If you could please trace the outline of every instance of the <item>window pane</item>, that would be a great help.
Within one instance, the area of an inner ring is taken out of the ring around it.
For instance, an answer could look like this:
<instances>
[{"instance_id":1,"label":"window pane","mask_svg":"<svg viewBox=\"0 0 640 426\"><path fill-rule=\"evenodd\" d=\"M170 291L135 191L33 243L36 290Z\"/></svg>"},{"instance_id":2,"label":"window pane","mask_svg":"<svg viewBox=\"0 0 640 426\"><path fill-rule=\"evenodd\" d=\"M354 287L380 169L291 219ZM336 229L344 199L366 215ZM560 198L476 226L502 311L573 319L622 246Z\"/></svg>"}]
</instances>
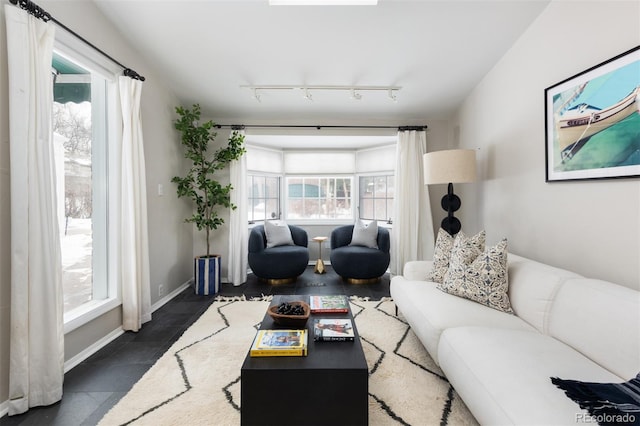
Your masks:
<instances>
[{"instance_id":1,"label":"window pane","mask_svg":"<svg viewBox=\"0 0 640 426\"><path fill-rule=\"evenodd\" d=\"M280 177L253 175L248 175L248 183L249 187L248 198L249 207L248 218L249 222L258 221L263 221L269 219L275 219L280 217L280 199L279 195L280 189Z\"/></svg>"},{"instance_id":2,"label":"window pane","mask_svg":"<svg viewBox=\"0 0 640 426\"><path fill-rule=\"evenodd\" d=\"M353 215L351 208L351 199L344 199L342 200L338 200L337 203L336 213L335 218L340 219L352 219Z\"/></svg>"},{"instance_id":3,"label":"window pane","mask_svg":"<svg viewBox=\"0 0 640 426\"><path fill-rule=\"evenodd\" d=\"M364 198L372 198L374 194L374 178L370 177L361 177L360 179L360 183L361 197Z\"/></svg>"},{"instance_id":4,"label":"window pane","mask_svg":"<svg viewBox=\"0 0 640 426\"><path fill-rule=\"evenodd\" d=\"M279 199L267 199L266 202L266 207L265 211L266 215L265 219L270 220L279 218Z\"/></svg>"},{"instance_id":5,"label":"window pane","mask_svg":"<svg viewBox=\"0 0 640 426\"><path fill-rule=\"evenodd\" d=\"M370 199L363 199L360 203L360 213L359 217L363 219L374 219L374 201Z\"/></svg>"},{"instance_id":6,"label":"window pane","mask_svg":"<svg viewBox=\"0 0 640 426\"><path fill-rule=\"evenodd\" d=\"M395 183L394 176L387 176L387 197L391 198L392 200L395 196Z\"/></svg>"},{"instance_id":7,"label":"window pane","mask_svg":"<svg viewBox=\"0 0 640 426\"><path fill-rule=\"evenodd\" d=\"M280 182L280 177L265 177L265 197L270 198L279 198Z\"/></svg>"},{"instance_id":8,"label":"window pane","mask_svg":"<svg viewBox=\"0 0 640 426\"><path fill-rule=\"evenodd\" d=\"M387 221L388 217L386 209L387 203L386 199L378 199L376 200L375 201L375 214L374 218L377 220L383 220Z\"/></svg>"},{"instance_id":9,"label":"window pane","mask_svg":"<svg viewBox=\"0 0 640 426\"><path fill-rule=\"evenodd\" d=\"M93 219L93 163L92 148L93 132L92 121L91 74L78 65L54 55L53 66L65 69L68 74L62 74L57 77L54 85L53 128L56 157L56 172L58 176L58 211L61 218L61 250L64 305L64 313L68 312L92 300L94 295L93 280L94 226Z\"/></svg>"},{"instance_id":10,"label":"window pane","mask_svg":"<svg viewBox=\"0 0 640 426\"><path fill-rule=\"evenodd\" d=\"M351 194L352 178L318 177L288 177L286 181L288 190L287 211L287 218L324 219L334 219L341 218L352 219L353 215L351 208Z\"/></svg>"},{"instance_id":11,"label":"window pane","mask_svg":"<svg viewBox=\"0 0 640 426\"><path fill-rule=\"evenodd\" d=\"M389 175L378 176L360 177L360 218L373 220L384 221L392 220L394 191L393 182L393 176Z\"/></svg>"}]
</instances>

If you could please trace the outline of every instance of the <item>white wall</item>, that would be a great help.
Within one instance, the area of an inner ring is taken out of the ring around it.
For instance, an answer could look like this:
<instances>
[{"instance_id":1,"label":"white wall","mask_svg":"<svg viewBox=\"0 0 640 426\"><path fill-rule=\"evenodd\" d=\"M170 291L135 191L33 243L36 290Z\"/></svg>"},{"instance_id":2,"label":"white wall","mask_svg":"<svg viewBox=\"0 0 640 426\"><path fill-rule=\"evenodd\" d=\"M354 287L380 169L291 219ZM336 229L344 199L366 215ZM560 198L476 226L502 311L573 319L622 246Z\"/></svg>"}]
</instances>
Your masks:
<instances>
[{"instance_id":1,"label":"white wall","mask_svg":"<svg viewBox=\"0 0 640 426\"><path fill-rule=\"evenodd\" d=\"M610 180L545 183L545 152L544 89L640 44L640 3L636 1L553 1L468 97L460 109L453 128L459 132L459 146L466 148L479 148L480 182L460 186L463 203L475 206L462 212L461 220L470 233L486 228L488 243L495 243L504 236L509 239L509 251L531 258L575 271L586 276L613 281L632 288L640 288L640 182L638 178Z\"/></svg>"},{"instance_id":2,"label":"white wall","mask_svg":"<svg viewBox=\"0 0 640 426\"><path fill-rule=\"evenodd\" d=\"M190 225L182 224L191 209L177 202L169 179L184 168L184 161L179 150L178 136L172 125L175 115L174 108L178 103L177 97L168 91L160 76L144 60L141 54L131 49L118 32L109 24L92 2L78 2L42 0L37 3L67 26L121 62L147 77L142 93L142 116L145 141L145 158L147 170L147 188L148 200L152 305L162 298L158 293L158 285L163 284L166 295L192 278L192 263L193 237ZM0 290L0 405L8 396L9 321L10 315L10 267L9 263L10 243L8 92L6 57L6 33L3 3L0 9L0 201ZM121 325L120 307L65 336L65 359L69 360ZM157 184L164 184L165 196L157 196Z\"/></svg>"}]
</instances>

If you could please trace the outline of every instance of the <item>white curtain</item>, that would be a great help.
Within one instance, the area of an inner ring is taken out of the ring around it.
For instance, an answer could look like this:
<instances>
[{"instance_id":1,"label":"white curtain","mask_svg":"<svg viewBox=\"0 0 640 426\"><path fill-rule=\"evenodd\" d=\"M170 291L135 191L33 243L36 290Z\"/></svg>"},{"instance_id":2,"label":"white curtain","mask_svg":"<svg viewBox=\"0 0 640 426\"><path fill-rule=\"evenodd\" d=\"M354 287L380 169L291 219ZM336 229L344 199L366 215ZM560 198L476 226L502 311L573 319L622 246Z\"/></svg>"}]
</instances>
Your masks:
<instances>
[{"instance_id":1,"label":"white curtain","mask_svg":"<svg viewBox=\"0 0 640 426\"><path fill-rule=\"evenodd\" d=\"M428 189L424 184L423 171L423 156L426 152L426 132L412 130L399 132L398 136L395 175L395 182L394 221L392 233L391 259L390 270L392 274L401 274L405 263L409 261L431 259L435 243Z\"/></svg>"},{"instance_id":2,"label":"white curtain","mask_svg":"<svg viewBox=\"0 0 640 426\"><path fill-rule=\"evenodd\" d=\"M121 246L120 255L123 310L123 330L138 331L144 322L151 321L149 255L148 240L146 183L140 103L142 87L142 81L123 76L119 78L119 84L123 124L121 160L121 188L120 223L121 227L120 238Z\"/></svg>"},{"instance_id":3,"label":"white curtain","mask_svg":"<svg viewBox=\"0 0 640 426\"><path fill-rule=\"evenodd\" d=\"M230 163L230 182L233 187L230 197L233 204L237 206L236 210L231 210L229 225L230 229L229 240L228 271L228 279L234 286L238 286L247 281L248 243L248 220L247 201L248 197L247 190L247 158L246 153L238 160ZM237 132L243 136L245 131L241 130Z\"/></svg>"},{"instance_id":4,"label":"white curtain","mask_svg":"<svg viewBox=\"0 0 640 426\"><path fill-rule=\"evenodd\" d=\"M58 227L54 150L51 119L53 84L51 69L55 27L50 23L46 23L7 3L5 10L7 25L7 40L9 83L10 123L11 225L11 312L9 378L9 415L21 414L31 407L53 404L62 398L64 351L61 251Z\"/></svg>"}]
</instances>

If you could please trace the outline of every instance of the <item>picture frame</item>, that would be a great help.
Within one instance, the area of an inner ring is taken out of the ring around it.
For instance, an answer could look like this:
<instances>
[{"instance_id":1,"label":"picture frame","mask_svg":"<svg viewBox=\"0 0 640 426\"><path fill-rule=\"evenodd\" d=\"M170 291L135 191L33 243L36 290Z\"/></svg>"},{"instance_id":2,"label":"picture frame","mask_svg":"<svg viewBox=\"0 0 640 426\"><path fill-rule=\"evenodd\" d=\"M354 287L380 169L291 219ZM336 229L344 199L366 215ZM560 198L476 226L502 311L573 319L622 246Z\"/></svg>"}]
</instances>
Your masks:
<instances>
[{"instance_id":1,"label":"picture frame","mask_svg":"<svg viewBox=\"0 0 640 426\"><path fill-rule=\"evenodd\" d=\"M640 45L545 89L545 182L593 179L640 177Z\"/></svg>"}]
</instances>

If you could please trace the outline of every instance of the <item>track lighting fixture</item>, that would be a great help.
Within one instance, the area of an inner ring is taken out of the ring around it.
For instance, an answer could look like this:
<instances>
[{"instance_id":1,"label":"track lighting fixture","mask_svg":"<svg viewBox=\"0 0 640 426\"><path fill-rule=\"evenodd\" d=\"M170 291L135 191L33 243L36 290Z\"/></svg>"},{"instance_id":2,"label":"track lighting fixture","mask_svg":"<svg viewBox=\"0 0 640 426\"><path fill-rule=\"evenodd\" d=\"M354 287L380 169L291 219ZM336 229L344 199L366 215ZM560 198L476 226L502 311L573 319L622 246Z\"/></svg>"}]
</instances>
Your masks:
<instances>
[{"instance_id":1,"label":"track lighting fixture","mask_svg":"<svg viewBox=\"0 0 640 426\"><path fill-rule=\"evenodd\" d=\"M386 91L389 99L394 102L397 102L397 92L402 88L399 86L343 86L335 85L317 86L311 85L299 86L293 85L289 86L285 85L265 85L261 86L249 85L242 85L239 87L248 89L252 91L253 96L256 101L261 102L261 98L258 92L271 91L293 90L298 89L303 91L303 98L312 102L312 92L317 91L348 91L351 99L358 100L362 99L362 92L375 92Z\"/></svg>"}]
</instances>

